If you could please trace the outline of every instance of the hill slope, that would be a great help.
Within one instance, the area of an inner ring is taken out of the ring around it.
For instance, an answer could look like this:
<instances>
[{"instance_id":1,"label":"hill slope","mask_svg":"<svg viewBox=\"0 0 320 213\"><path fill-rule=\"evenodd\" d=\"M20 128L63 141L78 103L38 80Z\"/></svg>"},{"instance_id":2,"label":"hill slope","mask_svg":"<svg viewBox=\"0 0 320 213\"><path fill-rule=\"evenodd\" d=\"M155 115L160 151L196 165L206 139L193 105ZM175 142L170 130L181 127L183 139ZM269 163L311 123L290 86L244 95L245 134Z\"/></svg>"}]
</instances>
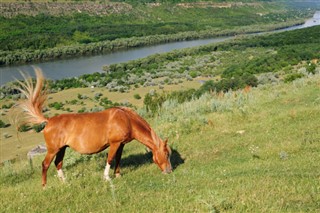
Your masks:
<instances>
[{"instance_id":1,"label":"hill slope","mask_svg":"<svg viewBox=\"0 0 320 213\"><path fill-rule=\"evenodd\" d=\"M174 150L172 160L175 170L171 175L162 175L159 170L151 161L151 156L145 153L144 146L135 141L125 147L122 165L123 177L113 180L111 184L102 180L105 161L104 153L90 157L79 156L69 151L66 155L65 164L65 171L68 180L68 184L60 184L53 165L49 170L48 189L42 190L40 183L40 163L42 157L35 160L33 171L27 163L7 164L1 167L0 184L1 209L7 212L40 212L44 210L51 212L106 212L112 211L123 212L205 212L209 211L218 212L294 212L315 212L320 210L320 175L319 171L320 151L320 75L315 75L309 78L300 79L288 84L281 83L274 86L266 85L253 89L247 93L242 91L226 93L224 96L216 94L205 95L200 99L179 105L174 102L165 102L160 116L150 121L152 125L162 137L169 137L169 141Z\"/></svg>"}]
</instances>

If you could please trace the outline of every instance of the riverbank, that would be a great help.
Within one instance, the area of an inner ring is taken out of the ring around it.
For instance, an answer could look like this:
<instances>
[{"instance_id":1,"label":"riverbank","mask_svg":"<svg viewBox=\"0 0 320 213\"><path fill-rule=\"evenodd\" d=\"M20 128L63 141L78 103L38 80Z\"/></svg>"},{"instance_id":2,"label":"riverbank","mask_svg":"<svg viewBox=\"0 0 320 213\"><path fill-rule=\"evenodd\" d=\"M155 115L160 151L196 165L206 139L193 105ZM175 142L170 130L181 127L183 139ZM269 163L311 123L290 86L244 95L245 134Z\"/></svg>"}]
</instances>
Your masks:
<instances>
[{"instance_id":1,"label":"riverbank","mask_svg":"<svg viewBox=\"0 0 320 213\"><path fill-rule=\"evenodd\" d=\"M121 50L126 50L133 48L153 45L173 42L189 40L212 38L231 36L263 32L268 32L280 29L284 29L289 27L301 25L306 21L302 19L285 23L265 25L264 26L258 25L247 27L239 27L234 30L223 30L218 32L215 30L206 30L198 32L194 31L186 32L170 35L156 35L140 37L117 39L113 41L106 41L87 44L81 44L69 46L50 48L52 49L38 50L0 51L0 66L9 65L28 64L28 63L73 58L81 56L87 56L99 54L104 54Z\"/></svg>"},{"instance_id":2,"label":"riverbank","mask_svg":"<svg viewBox=\"0 0 320 213\"><path fill-rule=\"evenodd\" d=\"M75 12L65 16L55 16L48 14L41 14L34 16L20 16L9 18L1 17L0 28L0 65L11 65L53 60L106 53L138 47L178 41L236 35L241 34L274 30L304 23L305 19L313 15L311 10L290 10L274 3L260 3L260 8L253 5L246 5L223 8L182 7L174 4L161 4L155 8L147 5L132 5L132 9L126 13L120 13L116 15L106 15L96 16ZM128 16L132 16L129 20Z\"/></svg>"}]
</instances>

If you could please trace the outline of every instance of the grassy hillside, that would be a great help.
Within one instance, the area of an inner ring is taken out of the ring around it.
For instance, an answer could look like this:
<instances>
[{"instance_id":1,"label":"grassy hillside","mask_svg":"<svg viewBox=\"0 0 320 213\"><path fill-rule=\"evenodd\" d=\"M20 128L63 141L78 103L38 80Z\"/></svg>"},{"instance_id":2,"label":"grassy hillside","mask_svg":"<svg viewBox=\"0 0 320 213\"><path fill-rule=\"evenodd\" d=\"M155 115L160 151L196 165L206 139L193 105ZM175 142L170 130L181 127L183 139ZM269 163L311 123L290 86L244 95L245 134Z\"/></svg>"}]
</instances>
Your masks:
<instances>
[{"instance_id":1,"label":"grassy hillside","mask_svg":"<svg viewBox=\"0 0 320 213\"><path fill-rule=\"evenodd\" d=\"M48 186L44 191L41 187L40 178L42 156L34 160L32 169L27 161L13 164L7 163L0 168L0 185L1 209L5 212L107 212L111 211L126 212L255 212L316 212L320 210L320 175L319 171L320 149L320 78L319 74L308 78L300 79L288 84L266 85L254 88L248 92L240 91L221 94L207 94L197 100L180 104L170 101L164 104L160 116L153 119L147 119L162 137L168 137L173 150L172 160L175 170L171 175L162 175L160 171L151 161L151 156L146 153L144 146L136 142L126 145L122 163L123 177L107 182L102 180L105 161L104 153L91 157L82 157L68 150L65 161L65 171L68 181L65 185L59 182L53 165L49 170Z\"/></svg>"}]
</instances>

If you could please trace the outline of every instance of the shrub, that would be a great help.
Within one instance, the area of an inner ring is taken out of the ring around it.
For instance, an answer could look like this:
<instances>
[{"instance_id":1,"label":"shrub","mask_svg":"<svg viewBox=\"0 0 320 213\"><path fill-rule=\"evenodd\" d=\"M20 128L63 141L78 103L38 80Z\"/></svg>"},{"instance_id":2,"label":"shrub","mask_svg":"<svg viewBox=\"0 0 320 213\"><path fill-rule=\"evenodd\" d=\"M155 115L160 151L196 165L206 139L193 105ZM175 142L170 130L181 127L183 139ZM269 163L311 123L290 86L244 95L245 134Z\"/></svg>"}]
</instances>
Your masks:
<instances>
[{"instance_id":1,"label":"shrub","mask_svg":"<svg viewBox=\"0 0 320 213\"><path fill-rule=\"evenodd\" d=\"M141 98L142 97L138 94L135 94L134 97L135 99L140 100Z\"/></svg>"},{"instance_id":2,"label":"shrub","mask_svg":"<svg viewBox=\"0 0 320 213\"><path fill-rule=\"evenodd\" d=\"M306 68L306 69L308 73L315 74L316 66L317 65L313 63L309 63Z\"/></svg>"},{"instance_id":3,"label":"shrub","mask_svg":"<svg viewBox=\"0 0 320 213\"><path fill-rule=\"evenodd\" d=\"M3 104L1 108L4 109L9 109L15 104L13 103L9 103L8 105L4 104L4 106Z\"/></svg>"},{"instance_id":4,"label":"shrub","mask_svg":"<svg viewBox=\"0 0 320 213\"><path fill-rule=\"evenodd\" d=\"M304 75L301 73L293 73L295 74L291 74L285 77L284 82L287 83L291 82L295 80L303 77Z\"/></svg>"},{"instance_id":5,"label":"shrub","mask_svg":"<svg viewBox=\"0 0 320 213\"><path fill-rule=\"evenodd\" d=\"M8 126L1 120L0 121L0 128L4 128Z\"/></svg>"},{"instance_id":6,"label":"shrub","mask_svg":"<svg viewBox=\"0 0 320 213\"><path fill-rule=\"evenodd\" d=\"M106 97L105 97L101 99L99 104L106 109L111 107L114 106L111 100L110 100Z\"/></svg>"},{"instance_id":7,"label":"shrub","mask_svg":"<svg viewBox=\"0 0 320 213\"><path fill-rule=\"evenodd\" d=\"M85 99L89 98L85 95L78 94L78 97L77 95L78 99L83 100L81 99Z\"/></svg>"},{"instance_id":8,"label":"shrub","mask_svg":"<svg viewBox=\"0 0 320 213\"><path fill-rule=\"evenodd\" d=\"M82 108L79 110L78 109L78 113L82 113L86 112L86 108L84 107Z\"/></svg>"},{"instance_id":9,"label":"shrub","mask_svg":"<svg viewBox=\"0 0 320 213\"><path fill-rule=\"evenodd\" d=\"M28 125L22 124L24 125L19 126L18 131L21 132L26 132L32 129L29 125Z\"/></svg>"},{"instance_id":10,"label":"shrub","mask_svg":"<svg viewBox=\"0 0 320 213\"><path fill-rule=\"evenodd\" d=\"M55 102L50 104L49 103L49 107L53 108L57 110L59 110L63 108L64 104L61 102Z\"/></svg>"},{"instance_id":11,"label":"shrub","mask_svg":"<svg viewBox=\"0 0 320 213\"><path fill-rule=\"evenodd\" d=\"M45 127L45 123L41 123L43 124L35 125L31 128L33 129L37 132L41 132Z\"/></svg>"},{"instance_id":12,"label":"shrub","mask_svg":"<svg viewBox=\"0 0 320 213\"><path fill-rule=\"evenodd\" d=\"M99 98L104 94L100 93L96 93L94 96L95 99L97 100L101 99Z\"/></svg>"},{"instance_id":13,"label":"shrub","mask_svg":"<svg viewBox=\"0 0 320 213\"><path fill-rule=\"evenodd\" d=\"M196 78L198 75L199 74L195 71L191 71L189 74L192 78Z\"/></svg>"}]
</instances>

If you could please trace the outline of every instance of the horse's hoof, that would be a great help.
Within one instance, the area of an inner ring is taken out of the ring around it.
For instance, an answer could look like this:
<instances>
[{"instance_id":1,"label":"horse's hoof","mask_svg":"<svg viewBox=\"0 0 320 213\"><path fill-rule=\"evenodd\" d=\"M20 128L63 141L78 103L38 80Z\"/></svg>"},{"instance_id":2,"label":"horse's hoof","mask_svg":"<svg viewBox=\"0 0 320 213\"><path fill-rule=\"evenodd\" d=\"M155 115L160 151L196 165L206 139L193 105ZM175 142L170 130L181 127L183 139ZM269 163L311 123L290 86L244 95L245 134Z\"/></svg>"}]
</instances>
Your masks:
<instances>
[{"instance_id":1,"label":"horse's hoof","mask_svg":"<svg viewBox=\"0 0 320 213\"><path fill-rule=\"evenodd\" d=\"M105 181L111 181L111 178L108 176L104 176Z\"/></svg>"},{"instance_id":2,"label":"horse's hoof","mask_svg":"<svg viewBox=\"0 0 320 213\"><path fill-rule=\"evenodd\" d=\"M115 176L116 178L120 178L121 176L121 174L120 173L116 173Z\"/></svg>"}]
</instances>

